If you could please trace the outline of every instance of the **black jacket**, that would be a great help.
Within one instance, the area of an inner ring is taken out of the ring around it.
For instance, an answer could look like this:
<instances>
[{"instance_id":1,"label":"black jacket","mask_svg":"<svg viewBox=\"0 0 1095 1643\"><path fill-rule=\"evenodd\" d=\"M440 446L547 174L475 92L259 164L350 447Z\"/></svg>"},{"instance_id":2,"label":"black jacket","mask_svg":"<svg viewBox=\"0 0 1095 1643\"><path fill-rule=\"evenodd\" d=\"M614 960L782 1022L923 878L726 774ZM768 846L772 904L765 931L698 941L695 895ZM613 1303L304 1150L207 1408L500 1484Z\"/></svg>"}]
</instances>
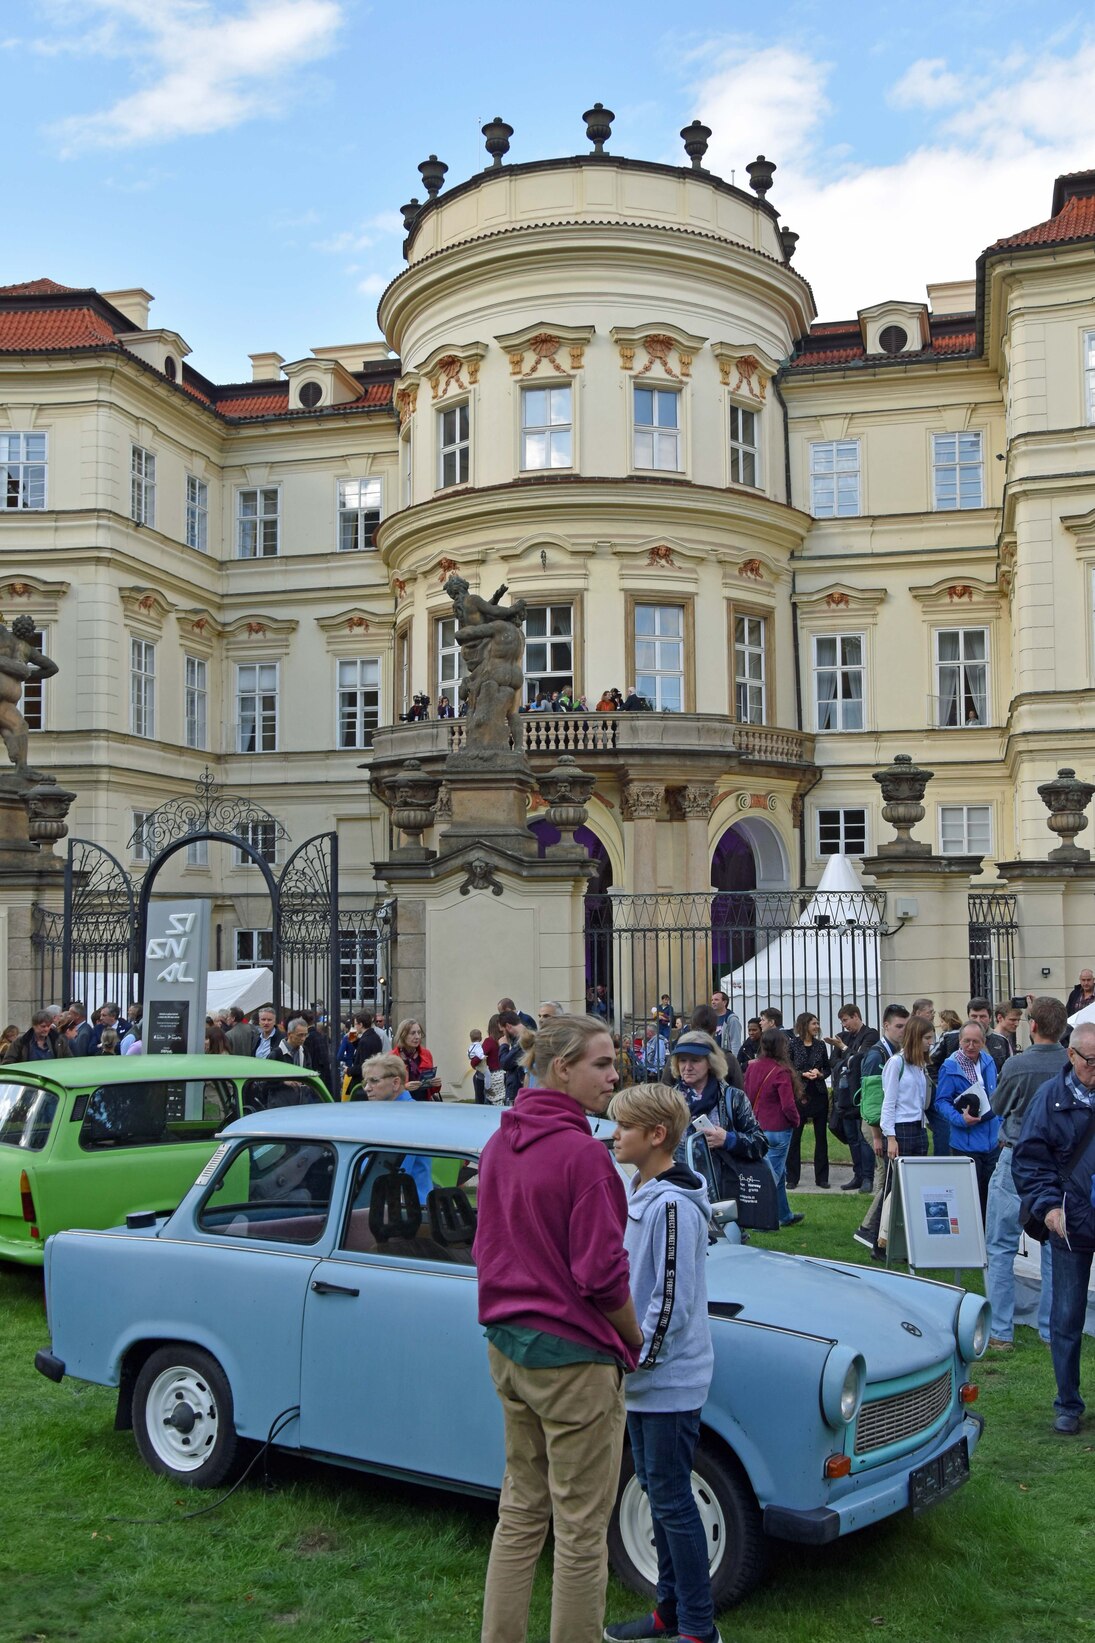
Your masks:
<instances>
[{"instance_id":1,"label":"black jacket","mask_svg":"<svg viewBox=\"0 0 1095 1643\"><path fill-rule=\"evenodd\" d=\"M5 1062L12 1063L30 1060L30 1045L34 1038L34 1028L30 1028L13 1042L3 1058ZM50 1048L50 1058L70 1058L72 1053L69 1043L64 1034L51 1027L48 1033L47 1042Z\"/></svg>"},{"instance_id":2,"label":"black jacket","mask_svg":"<svg viewBox=\"0 0 1095 1643\"><path fill-rule=\"evenodd\" d=\"M383 1041L373 1027L369 1027L359 1037L354 1045L352 1061L349 1068L351 1084L360 1083L362 1076L362 1069L365 1062L384 1053Z\"/></svg>"},{"instance_id":3,"label":"black jacket","mask_svg":"<svg viewBox=\"0 0 1095 1643\"><path fill-rule=\"evenodd\" d=\"M862 1076L862 1063L865 1052L881 1040L877 1030L864 1024L851 1039L843 1040L844 1051L833 1051L833 1082L834 1104L836 1109L847 1116L855 1115L858 1104L858 1097Z\"/></svg>"},{"instance_id":4,"label":"black jacket","mask_svg":"<svg viewBox=\"0 0 1095 1643\"><path fill-rule=\"evenodd\" d=\"M524 1052L519 1040L503 1041L499 1049L499 1068L503 1071L505 1080L505 1103L511 1106L525 1080L525 1067L520 1063Z\"/></svg>"},{"instance_id":5,"label":"black jacket","mask_svg":"<svg viewBox=\"0 0 1095 1643\"><path fill-rule=\"evenodd\" d=\"M1070 991L1066 1004L1066 1013L1071 1016L1084 1006L1082 988L1078 982ZM1087 1001L1088 1004L1095 1003L1095 997Z\"/></svg>"},{"instance_id":6,"label":"black jacket","mask_svg":"<svg viewBox=\"0 0 1095 1643\"><path fill-rule=\"evenodd\" d=\"M1092 1203L1093 1178L1095 1174L1095 1133L1090 1133L1091 1109L1077 1101L1072 1091L1069 1068L1064 1068L1037 1091L1026 1110L1020 1137L1012 1153L1013 1181L1030 1214L1043 1222L1049 1210L1064 1205L1068 1243L1073 1250L1095 1250L1095 1207ZM1062 1167L1086 1133L1087 1141L1067 1180L1063 1177ZM1062 1250L1068 1246L1052 1233L1049 1241Z\"/></svg>"},{"instance_id":7,"label":"black jacket","mask_svg":"<svg viewBox=\"0 0 1095 1643\"><path fill-rule=\"evenodd\" d=\"M303 1054L302 1068L317 1072L326 1079L329 1073L325 1061L317 1051L310 1038L306 1038L301 1047ZM269 1059L273 1064L286 1063L297 1065L295 1053L289 1047L284 1036Z\"/></svg>"}]
</instances>

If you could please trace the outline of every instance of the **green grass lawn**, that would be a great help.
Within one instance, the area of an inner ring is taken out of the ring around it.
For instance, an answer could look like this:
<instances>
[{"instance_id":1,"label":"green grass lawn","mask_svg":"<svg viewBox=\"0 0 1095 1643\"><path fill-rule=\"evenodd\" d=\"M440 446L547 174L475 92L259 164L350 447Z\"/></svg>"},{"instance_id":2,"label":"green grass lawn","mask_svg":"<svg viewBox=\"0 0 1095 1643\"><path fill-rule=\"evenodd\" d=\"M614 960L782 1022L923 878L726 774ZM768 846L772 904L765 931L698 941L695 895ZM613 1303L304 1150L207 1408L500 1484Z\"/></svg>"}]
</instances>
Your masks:
<instances>
[{"instance_id":1,"label":"green grass lawn","mask_svg":"<svg viewBox=\"0 0 1095 1643\"><path fill-rule=\"evenodd\" d=\"M67 1380L57 1387L34 1373L32 1355L46 1340L40 1276L0 1263L0 1453L5 1458L0 1543L0 1643L272 1643L296 1636L311 1643L472 1643L479 1637L479 1606L494 1514L491 1504L398 1486L341 1470L275 1456L266 1488L258 1469L222 1508L187 1523L181 1514L211 1501L152 1476L138 1459L130 1433L113 1431L114 1394ZM906 1514L823 1549L776 1546L767 1582L743 1607L722 1618L723 1637L753 1643L849 1643L878 1636L905 1643L1058 1643L1095 1638L1095 1418L1090 1436L1064 1440L1051 1433L1053 1383L1048 1351L1031 1330L1020 1328L1015 1352L983 1361L976 1371L987 1429L966 1488L916 1521ZM838 1195L796 1197L806 1224L756 1241L791 1250L854 1259L866 1254L849 1239L863 1199ZM407 1379L408 1420L418 1399L446 1397L445 1365L423 1362ZM535 1591L529 1639L541 1643L549 1631L550 1573L546 1557ZM613 1583L609 1595L610 1619L638 1612L635 1596ZM1095 1398L1095 1349L1086 1341L1083 1376ZM779 1386L772 1386L772 1420L779 1420Z\"/></svg>"}]
</instances>

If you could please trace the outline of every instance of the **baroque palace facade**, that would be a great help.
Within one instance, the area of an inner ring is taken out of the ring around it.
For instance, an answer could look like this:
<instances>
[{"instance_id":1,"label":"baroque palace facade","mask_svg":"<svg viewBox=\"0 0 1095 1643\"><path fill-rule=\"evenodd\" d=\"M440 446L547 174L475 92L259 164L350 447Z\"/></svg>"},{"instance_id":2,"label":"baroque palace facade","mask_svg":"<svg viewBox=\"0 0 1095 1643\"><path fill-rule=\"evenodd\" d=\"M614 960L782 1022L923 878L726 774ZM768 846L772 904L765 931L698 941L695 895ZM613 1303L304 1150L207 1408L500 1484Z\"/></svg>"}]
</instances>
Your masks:
<instances>
[{"instance_id":1,"label":"baroque palace facade","mask_svg":"<svg viewBox=\"0 0 1095 1643\"><path fill-rule=\"evenodd\" d=\"M440 761L460 725L399 723L415 692L456 697L458 661L444 580L454 570L488 596L501 582L527 601L527 695L568 688L594 707L604 688L638 686L653 713L528 715L524 737L537 770L569 749L596 778L587 830L605 885L627 890L780 889L816 883L829 854L869 855L887 835L872 771L904 752L936 771L920 833L936 852L1004 861L1046 854L1045 811L1035 789L1066 762L1088 777L1095 759L1095 171L1057 179L1047 221L989 247L966 282L930 287L927 301L884 300L847 321L819 324L791 233L767 199L773 167L758 158L746 192L702 169L702 127L689 128L691 164L677 168L604 154L504 165L505 126L486 127L493 165L445 191L440 163L422 165L427 201L406 206L405 268L379 301L380 341L318 348L299 362L254 353L252 381L218 386L190 367L181 335L150 324L148 292L77 290L43 279L0 288L0 612L32 614L61 671L26 702L34 762L77 793L69 826L141 871L143 817L211 772L225 788L265 806L294 842L337 826L345 884L365 892L390 843L388 814L374 791L408 757ZM216 843L173 858L161 888L215 897L225 968L262 959L269 937L257 872ZM255 844L275 857L289 847L256 827Z\"/></svg>"}]
</instances>

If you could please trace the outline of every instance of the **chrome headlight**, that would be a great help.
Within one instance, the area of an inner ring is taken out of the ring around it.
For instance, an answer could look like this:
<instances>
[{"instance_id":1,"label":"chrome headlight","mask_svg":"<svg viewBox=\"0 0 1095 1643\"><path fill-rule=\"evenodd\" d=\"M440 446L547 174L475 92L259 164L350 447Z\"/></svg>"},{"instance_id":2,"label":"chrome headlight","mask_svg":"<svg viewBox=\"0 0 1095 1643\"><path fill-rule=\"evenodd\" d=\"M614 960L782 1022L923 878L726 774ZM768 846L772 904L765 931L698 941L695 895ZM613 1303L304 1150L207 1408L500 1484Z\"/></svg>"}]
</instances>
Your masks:
<instances>
[{"instance_id":1,"label":"chrome headlight","mask_svg":"<svg viewBox=\"0 0 1095 1643\"><path fill-rule=\"evenodd\" d=\"M955 1325L955 1331L959 1353L964 1362L971 1362L982 1357L988 1345L991 1323L991 1306L987 1299L968 1292L959 1305Z\"/></svg>"},{"instance_id":2,"label":"chrome headlight","mask_svg":"<svg viewBox=\"0 0 1095 1643\"><path fill-rule=\"evenodd\" d=\"M865 1362L862 1355L845 1346L837 1345L830 1351L822 1373L820 1393L822 1412L827 1423L834 1428L849 1424L855 1419L862 1401L865 1384Z\"/></svg>"}]
</instances>

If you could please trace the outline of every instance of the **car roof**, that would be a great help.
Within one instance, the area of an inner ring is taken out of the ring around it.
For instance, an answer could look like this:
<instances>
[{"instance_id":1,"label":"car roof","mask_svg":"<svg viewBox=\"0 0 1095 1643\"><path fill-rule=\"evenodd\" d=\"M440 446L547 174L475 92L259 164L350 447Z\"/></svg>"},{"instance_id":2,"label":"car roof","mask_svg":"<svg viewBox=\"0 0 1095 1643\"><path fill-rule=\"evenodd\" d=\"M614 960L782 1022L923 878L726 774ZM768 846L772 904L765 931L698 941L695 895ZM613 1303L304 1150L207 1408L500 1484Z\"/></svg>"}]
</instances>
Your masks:
<instances>
[{"instance_id":1,"label":"car roof","mask_svg":"<svg viewBox=\"0 0 1095 1643\"><path fill-rule=\"evenodd\" d=\"M501 1109L467 1102L411 1102L352 1102L305 1106L261 1112L236 1120L220 1132L222 1138L285 1138L349 1142L353 1144L371 1143L409 1150L480 1150L498 1127Z\"/></svg>"},{"instance_id":2,"label":"car roof","mask_svg":"<svg viewBox=\"0 0 1095 1643\"><path fill-rule=\"evenodd\" d=\"M221 1055L182 1055L158 1056L136 1055L71 1057L0 1065L0 1083L17 1080L48 1084L61 1089L81 1089L106 1083L117 1084L146 1081L151 1078L179 1081L190 1079L288 1077L313 1079L314 1075L279 1059L276 1063L245 1056Z\"/></svg>"}]
</instances>

